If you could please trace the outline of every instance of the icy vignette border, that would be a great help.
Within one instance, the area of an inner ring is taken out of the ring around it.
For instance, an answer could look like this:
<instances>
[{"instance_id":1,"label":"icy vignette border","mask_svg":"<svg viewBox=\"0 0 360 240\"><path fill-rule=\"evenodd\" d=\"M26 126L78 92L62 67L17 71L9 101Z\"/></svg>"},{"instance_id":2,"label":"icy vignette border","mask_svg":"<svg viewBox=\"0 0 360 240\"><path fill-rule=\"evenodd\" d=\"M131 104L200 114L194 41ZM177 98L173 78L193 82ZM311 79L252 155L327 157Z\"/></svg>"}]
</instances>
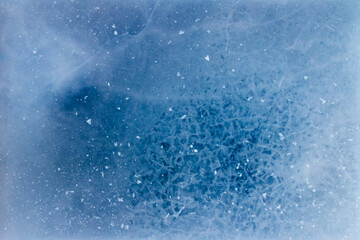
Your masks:
<instances>
[{"instance_id":1,"label":"icy vignette border","mask_svg":"<svg viewBox=\"0 0 360 240\"><path fill-rule=\"evenodd\" d=\"M109 236L140 238L172 238L176 236L195 239L233 237L255 238L332 239L354 234L352 224L357 224L358 173L355 147L358 130L355 107L358 52L354 42L358 41L354 14L360 11L354 2L324 1L299 4L295 2L252 3L230 2L209 4L178 1L168 5L161 1L136 3L145 7L138 13L143 17L128 20L141 23L128 30L118 21L115 31L108 17L113 6L125 4L109 1L91 2L80 3L64 12L73 3L67 2L47 13L49 6L25 3L44 15L22 29L27 43L22 46L7 37L2 37L2 65L6 66L2 72L1 95L2 123L1 160L3 181L2 194L6 195L5 209L9 209L7 228L23 226L27 233L37 234L102 238ZM58 37L66 42L55 45L47 38L31 36L44 29L62 32ZM75 26L64 24L75 13L87 13L91 23L86 24L86 17ZM41 79L29 87L23 78L33 72ZM59 49L76 49L75 53L58 56ZM21 6L22 2L3 3L6 7ZM201 17L207 21L197 21L198 11L206 9ZM89 27L94 38L87 36ZM23 53L34 62L23 59ZM41 46L36 49L31 46L36 43ZM106 22L108 30L101 29ZM16 76L10 72L19 69ZM86 46L78 46L83 40ZM39 135L34 137L28 130ZM47 25L42 19L50 20Z\"/></svg>"}]
</instances>

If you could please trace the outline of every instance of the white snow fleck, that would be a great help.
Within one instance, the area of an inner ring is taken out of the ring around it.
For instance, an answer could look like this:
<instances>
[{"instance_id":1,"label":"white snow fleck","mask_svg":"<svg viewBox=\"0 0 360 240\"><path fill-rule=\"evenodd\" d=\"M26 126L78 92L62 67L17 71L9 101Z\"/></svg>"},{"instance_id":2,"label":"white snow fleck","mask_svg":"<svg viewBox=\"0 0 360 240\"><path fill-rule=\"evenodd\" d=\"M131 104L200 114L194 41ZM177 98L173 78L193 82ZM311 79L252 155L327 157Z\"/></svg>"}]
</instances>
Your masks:
<instances>
[{"instance_id":1,"label":"white snow fleck","mask_svg":"<svg viewBox=\"0 0 360 240\"><path fill-rule=\"evenodd\" d=\"M284 135L281 133L277 134L279 135L281 141L285 139Z\"/></svg>"},{"instance_id":2,"label":"white snow fleck","mask_svg":"<svg viewBox=\"0 0 360 240\"><path fill-rule=\"evenodd\" d=\"M119 107L117 107L117 110L121 110L121 108Z\"/></svg>"},{"instance_id":3,"label":"white snow fleck","mask_svg":"<svg viewBox=\"0 0 360 240\"><path fill-rule=\"evenodd\" d=\"M303 77L306 81L308 78L308 76L303 76Z\"/></svg>"},{"instance_id":4,"label":"white snow fleck","mask_svg":"<svg viewBox=\"0 0 360 240\"><path fill-rule=\"evenodd\" d=\"M323 105L324 104L327 103L325 102L327 101L322 98L320 98L320 99Z\"/></svg>"},{"instance_id":5,"label":"white snow fleck","mask_svg":"<svg viewBox=\"0 0 360 240\"><path fill-rule=\"evenodd\" d=\"M88 119L88 120L85 121L90 125L92 124L92 119Z\"/></svg>"},{"instance_id":6,"label":"white snow fleck","mask_svg":"<svg viewBox=\"0 0 360 240\"><path fill-rule=\"evenodd\" d=\"M180 72L177 72L176 76L179 77L181 76Z\"/></svg>"},{"instance_id":7,"label":"white snow fleck","mask_svg":"<svg viewBox=\"0 0 360 240\"><path fill-rule=\"evenodd\" d=\"M247 98L247 101L251 101L253 97L251 96Z\"/></svg>"},{"instance_id":8,"label":"white snow fleck","mask_svg":"<svg viewBox=\"0 0 360 240\"><path fill-rule=\"evenodd\" d=\"M169 110L170 112L174 110L170 107Z\"/></svg>"},{"instance_id":9,"label":"white snow fleck","mask_svg":"<svg viewBox=\"0 0 360 240\"><path fill-rule=\"evenodd\" d=\"M210 34L212 32L210 30L206 30L208 31L206 32Z\"/></svg>"},{"instance_id":10,"label":"white snow fleck","mask_svg":"<svg viewBox=\"0 0 360 240\"><path fill-rule=\"evenodd\" d=\"M194 152L197 153L199 151L196 149L194 149Z\"/></svg>"},{"instance_id":11,"label":"white snow fleck","mask_svg":"<svg viewBox=\"0 0 360 240\"><path fill-rule=\"evenodd\" d=\"M184 31L180 30L179 33L179 35L181 35L185 33Z\"/></svg>"},{"instance_id":12,"label":"white snow fleck","mask_svg":"<svg viewBox=\"0 0 360 240\"><path fill-rule=\"evenodd\" d=\"M129 97L126 97L125 100L129 100Z\"/></svg>"},{"instance_id":13,"label":"white snow fleck","mask_svg":"<svg viewBox=\"0 0 360 240\"><path fill-rule=\"evenodd\" d=\"M187 114L183 115L180 119L184 119L188 116L186 115Z\"/></svg>"},{"instance_id":14,"label":"white snow fleck","mask_svg":"<svg viewBox=\"0 0 360 240\"><path fill-rule=\"evenodd\" d=\"M137 184L141 184L142 183L141 180L137 180L136 182Z\"/></svg>"},{"instance_id":15,"label":"white snow fleck","mask_svg":"<svg viewBox=\"0 0 360 240\"><path fill-rule=\"evenodd\" d=\"M112 28L114 28L115 30L116 26L115 23L114 25L113 23Z\"/></svg>"},{"instance_id":16,"label":"white snow fleck","mask_svg":"<svg viewBox=\"0 0 360 240\"><path fill-rule=\"evenodd\" d=\"M209 55L207 55L203 58L207 61L210 61L210 59Z\"/></svg>"},{"instance_id":17,"label":"white snow fleck","mask_svg":"<svg viewBox=\"0 0 360 240\"><path fill-rule=\"evenodd\" d=\"M123 198L118 198L118 200L117 198L118 202L124 202Z\"/></svg>"},{"instance_id":18,"label":"white snow fleck","mask_svg":"<svg viewBox=\"0 0 360 240\"><path fill-rule=\"evenodd\" d=\"M33 54L37 54L37 49L35 48L32 52Z\"/></svg>"},{"instance_id":19,"label":"white snow fleck","mask_svg":"<svg viewBox=\"0 0 360 240\"><path fill-rule=\"evenodd\" d=\"M116 37L118 34L118 33L115 29L114 34Z\"/></svg>"},{"instance_id":20,"label":"white snow fleck","mask_svg":"<svg viewBox=\"0 0 360 240\"><path fill-rule=\"evenodd\" d=\"M137 139L140 140L140 136L136 136Z\"/></svg>"}]
</instances>

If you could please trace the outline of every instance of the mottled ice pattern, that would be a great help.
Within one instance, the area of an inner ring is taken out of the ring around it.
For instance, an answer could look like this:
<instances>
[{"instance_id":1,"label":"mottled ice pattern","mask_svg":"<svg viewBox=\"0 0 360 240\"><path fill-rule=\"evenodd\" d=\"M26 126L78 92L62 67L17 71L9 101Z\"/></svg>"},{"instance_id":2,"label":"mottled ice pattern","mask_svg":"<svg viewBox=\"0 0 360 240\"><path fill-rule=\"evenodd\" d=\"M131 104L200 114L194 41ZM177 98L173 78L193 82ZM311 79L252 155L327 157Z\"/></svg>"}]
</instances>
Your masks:
<instances>
[{"instance_id":1,"label":"mottled ice pattern","mask_svg":"<svg viewBox=\"0 0 360 240\"><path fill-rule=\"evenodd\" d=\"M154 239L285 240L319 240L360 239L359 141L360 17L360 2L353 0L314 0L310 1L280 0L201 1L179 0L110 0L64 0L50 1L2 0L0 4L0 238L5 240L30 239Z\"/></svg>"}]
</instances>

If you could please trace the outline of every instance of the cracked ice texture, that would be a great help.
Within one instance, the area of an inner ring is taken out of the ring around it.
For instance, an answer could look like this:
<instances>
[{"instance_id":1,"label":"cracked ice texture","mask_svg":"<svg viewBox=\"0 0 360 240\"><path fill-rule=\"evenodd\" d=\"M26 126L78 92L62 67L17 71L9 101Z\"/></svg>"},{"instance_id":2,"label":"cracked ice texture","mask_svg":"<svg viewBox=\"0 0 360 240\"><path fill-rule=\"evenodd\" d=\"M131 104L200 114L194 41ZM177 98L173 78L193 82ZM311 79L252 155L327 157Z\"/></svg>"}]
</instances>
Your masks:
<instances>
[{"instance_id":1,"label":"cracked ice texture","mask_svg":"<svg viewBox=\"0 0 360 240\"><path fill-rule=\"evenodd\" d=\"M358 197L359 134L358 105L359 27L360 5L354 1L107 1L39 1L2 1L0 13L1 50L0 115L0 195L0 236L4 239L324 239L359 239L359 222Z\"/></svg>"}]
</instances>

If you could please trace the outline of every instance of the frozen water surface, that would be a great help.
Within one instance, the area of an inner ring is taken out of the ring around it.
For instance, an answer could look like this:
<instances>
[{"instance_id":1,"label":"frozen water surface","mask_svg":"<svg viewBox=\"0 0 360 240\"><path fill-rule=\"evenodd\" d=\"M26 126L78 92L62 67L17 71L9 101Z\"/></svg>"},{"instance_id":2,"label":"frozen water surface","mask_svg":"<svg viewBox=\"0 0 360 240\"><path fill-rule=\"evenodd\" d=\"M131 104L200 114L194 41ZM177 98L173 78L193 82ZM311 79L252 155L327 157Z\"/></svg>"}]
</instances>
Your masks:
<instances>
[{"instance_id":1,"label":"frozen water surface","mask_svg":"<svg viewBox=\"0 0 360 240\"><path fill-rule=\"evenodd\" d=\"M70 0L48 1L2 0L0 6L0 237L5 240L28 239L220 239L268 239L319 240L360 239L359 143L360 5L358 1L325 0L309 1L282 0L198 1L182 0L90 1Z\"/></svg>"}]
</instances>

